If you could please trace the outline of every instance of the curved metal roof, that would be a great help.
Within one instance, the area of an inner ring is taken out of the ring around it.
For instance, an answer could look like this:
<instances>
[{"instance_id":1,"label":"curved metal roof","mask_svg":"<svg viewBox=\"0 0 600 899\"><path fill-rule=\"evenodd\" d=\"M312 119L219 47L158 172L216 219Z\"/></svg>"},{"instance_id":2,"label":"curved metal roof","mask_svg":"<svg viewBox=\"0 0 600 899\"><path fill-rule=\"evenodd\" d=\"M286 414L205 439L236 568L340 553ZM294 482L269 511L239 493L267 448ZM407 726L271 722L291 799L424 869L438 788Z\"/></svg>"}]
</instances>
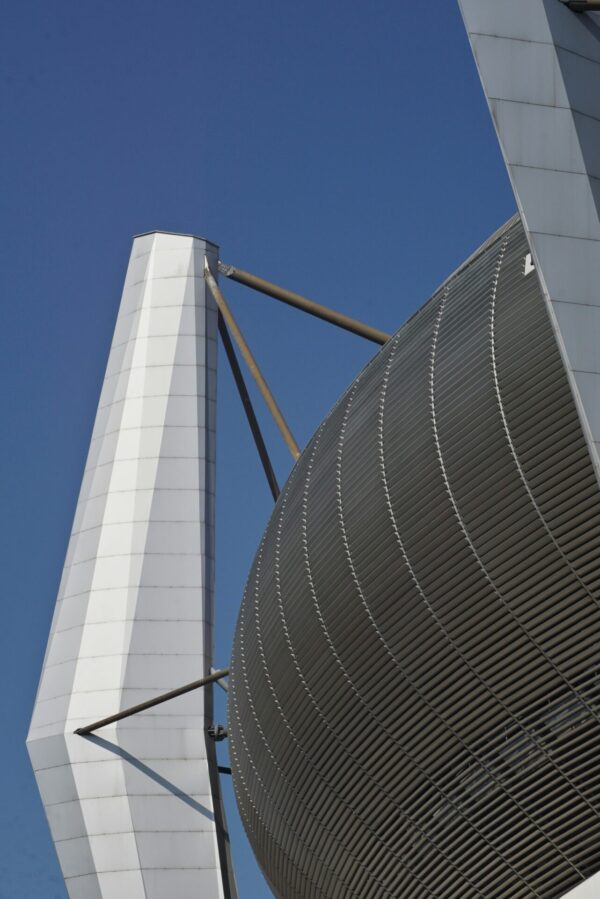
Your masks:
<instances>
[{"instance_id":1,"label":"curved metal roof","mask_svg":"<svg viewBox=\"0 0 600 899\"><path fill-rule=\"evenodd\" d=\"M256 854L276 896L378 899L385 897L557 897L600 869L600 735L599 672L600 496L590 456L535 272L525 265L529 250L520 220L513 221L454 277L388 342L347 391L313 437L288 480L257 552L240 612L232 658L229 729L233 779L240 811Z\"/></svg>"}]
</instances>

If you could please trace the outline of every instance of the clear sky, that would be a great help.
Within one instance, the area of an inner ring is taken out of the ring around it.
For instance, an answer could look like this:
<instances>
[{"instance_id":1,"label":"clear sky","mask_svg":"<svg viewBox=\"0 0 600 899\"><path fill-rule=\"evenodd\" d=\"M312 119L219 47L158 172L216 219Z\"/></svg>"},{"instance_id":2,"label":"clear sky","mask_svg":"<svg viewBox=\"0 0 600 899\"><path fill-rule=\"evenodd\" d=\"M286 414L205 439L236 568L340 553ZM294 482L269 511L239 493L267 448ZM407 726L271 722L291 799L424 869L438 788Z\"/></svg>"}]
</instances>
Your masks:
<instances>
[{"instance_id":1,"label":"clear sky","mask_svg":"<svg viewBox=\"0 0 600 899\"><path fill-rule=\"evenodd\" d=\"M135 233L158 229L198 233L221 245L221 258L390 331L396 330L450 272L514 211L514 204L455 0L372 0L368 2L265 0L121 0L3 0L0 62L1 300L2 502L3 591L0 636L0 708L4 736L0 745L0 899L64 899L65 893L24 744L132 238ZM224 288L301 446L374 350L373 345L226 282ZM216 664L226 665L243 583L272 503L227 370L221 358L219 396ZM269 895L242 833L228 785L224 784L241 899L263 899ZM285 480L291 459L256 400L280 479Z\"/></svg>"}]
</instances>

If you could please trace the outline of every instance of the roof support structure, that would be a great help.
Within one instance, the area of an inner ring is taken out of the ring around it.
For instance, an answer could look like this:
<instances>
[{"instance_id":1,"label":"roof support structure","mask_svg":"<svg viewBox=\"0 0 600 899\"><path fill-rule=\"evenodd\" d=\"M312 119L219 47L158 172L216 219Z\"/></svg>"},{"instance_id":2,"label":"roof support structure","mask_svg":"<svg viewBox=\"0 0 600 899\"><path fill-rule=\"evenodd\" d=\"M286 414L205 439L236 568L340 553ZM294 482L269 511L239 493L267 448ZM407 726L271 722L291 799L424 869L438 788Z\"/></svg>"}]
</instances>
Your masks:
<instances>
[{"instance_id":1,"label":"roof support structure","mask_svg":"<svg viewBox=\"0 0 600 899\"><path fill-rule=\"evenodd\" d=\"M277 501L280 490L268 453L264 439L250 398L225 320L220 310L218 316L218 329L230 366L233 376L256 446L274 501Z\"/></svg>"},{"instance_id":2,"label":"roof support structure","mask_svg":"<svg viewBox=\"0 0 600 899\"><path fill-rule=\"evenodd\" d=\"M192 682L129 708L74 731L76 735L85 736L101 728L129 717L170 700L223 679L230 673L228 668L214 670L208 675L196 681Z\"/></svg>"},{"instance_id":3,"label":"roof support structure","mask_svg":"<svg viewBox=\"0 0 600 899\"><path fill-rule=\"evenodd\" d=\"M245 361L248 366L274 420L295 462L299 457L301 452L287 424L247 343L244 338L214 277L207 264L205 268L205 279L219 310Z\"/></svg>"},{"instance_id":4,"label":"roof support structure","mask_svg":"<svg viewBox=\"0 0 600 899\"><path fill-rule=\"evenodd\" d=\"M305 312L380 345L384 345L391 336L386 333L345 315L247 272L219 261L218 266L219 272L234 281L276 299Z\"/></svg>"}]
</instances>

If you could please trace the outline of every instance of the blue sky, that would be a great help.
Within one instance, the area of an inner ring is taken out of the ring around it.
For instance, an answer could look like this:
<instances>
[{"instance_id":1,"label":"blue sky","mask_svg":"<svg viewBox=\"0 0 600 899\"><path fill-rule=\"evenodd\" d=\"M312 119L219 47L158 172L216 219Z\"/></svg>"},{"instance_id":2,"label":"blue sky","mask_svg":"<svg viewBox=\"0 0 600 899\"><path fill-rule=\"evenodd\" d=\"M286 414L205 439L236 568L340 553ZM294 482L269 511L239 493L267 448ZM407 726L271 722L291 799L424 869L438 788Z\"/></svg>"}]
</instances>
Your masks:
<instances>
[{"instance_id":1,"label":"blue sky","mask_svg":"<svg viewBox=\"0 0 600 899\"><path fill-rule=\"evenodd\" d=\"M0 145L2 348L2 485L3 609L0 642L1 711L0 898L64 899L65 894L24 743L132 238L135 233L159 229L199 233L221 245L221 257L391 332L397 329L453 269L514 211L514 205L455 0L331 2L152 0L105 3L89 0L23 0L2 3L0 103L3 127ZM372 345L228 283L226 293L301 446L374 349ZM226 664L243 582L272 504L226 365L220 367L219 400L217 563L217 664ZM270 896L246 844L227 783L226 796L241 899ZM291 467L287 451L256 400L280 481Z\"/></svg>"}]
</instances>

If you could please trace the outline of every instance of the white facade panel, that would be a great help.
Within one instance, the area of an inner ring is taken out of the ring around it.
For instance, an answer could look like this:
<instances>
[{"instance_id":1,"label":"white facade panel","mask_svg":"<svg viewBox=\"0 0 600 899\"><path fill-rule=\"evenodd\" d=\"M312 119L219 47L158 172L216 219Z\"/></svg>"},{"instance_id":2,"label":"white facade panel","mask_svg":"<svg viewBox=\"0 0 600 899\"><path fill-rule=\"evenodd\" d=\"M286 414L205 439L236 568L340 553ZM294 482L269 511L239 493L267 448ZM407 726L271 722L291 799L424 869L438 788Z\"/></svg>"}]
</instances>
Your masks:
<instances>
[{"instance_id":1,"label":"white facade panel","mask_svg":"<svg viewBox=\"0 0 600 899\"><path fill-rule=\"evenodd\" d=\"M460 4L471 35L478 34L490 34L522 40L545 42L551 42L551 32L546 18L540 16L537 6L527 0L503 0L499 3L495 0L460 0Z\"/></svg>"},{"instance_id":2,"label":"white facade panel","mask_svg":"<svg viewBox=\"0 0 600 899\"><path fill-rule=\"evenodd\" d=\"M600 874L597 874L564 895L563 899L597 899L600 894Z\"/></svg>"},{"instance_id":3,"label":"white facade panel","mask_svg":"<svg viewBox=\"0 0 600 899\"><path fill-rule=\"evenodd\" d=\"M165 899L217 899L231 896L220 802L216 780L214 747L206 735L212 716L211 691L198 691L82 738L74 729L209 673L212 664L216 359L217 316L203 277L205 257L216 272L217 248L199 238L157 233L135 239L83 479L28 741L30 755L71 899Z\"/></svg>"},{"instance_id":4,"label":"white facade panel","mask_svg":"<svg viewBox=\"0 0 600 899\"><path fill-rule=\"evenodd\" d=\"M596 349L600 341L600 157L600 13L576 14L558 0L502 0L459 0L480 74L543 289L596 468L600 472L600 355Z\"/></svg>"}]
</instances>

